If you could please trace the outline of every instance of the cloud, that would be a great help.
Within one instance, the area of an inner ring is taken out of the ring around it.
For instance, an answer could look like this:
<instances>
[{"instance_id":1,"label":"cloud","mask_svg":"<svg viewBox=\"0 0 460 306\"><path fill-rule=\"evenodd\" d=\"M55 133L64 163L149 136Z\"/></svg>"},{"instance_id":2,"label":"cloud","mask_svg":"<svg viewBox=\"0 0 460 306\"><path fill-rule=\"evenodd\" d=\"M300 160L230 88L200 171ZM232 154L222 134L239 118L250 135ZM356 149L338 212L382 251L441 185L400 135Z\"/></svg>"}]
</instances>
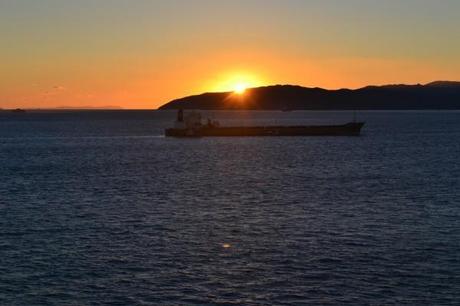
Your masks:
<instances>
[{"instance_id":1,"label":"cloud","mask_svg":"<svg viewBox=\"0 0 460 306\"><path fill-rule=\"evenodd\" d=\"M55 85L41 93L41 95L45 97L49 97L58 95L67 89L65 87L61 85Z\"/></svg>"}]
</instances>

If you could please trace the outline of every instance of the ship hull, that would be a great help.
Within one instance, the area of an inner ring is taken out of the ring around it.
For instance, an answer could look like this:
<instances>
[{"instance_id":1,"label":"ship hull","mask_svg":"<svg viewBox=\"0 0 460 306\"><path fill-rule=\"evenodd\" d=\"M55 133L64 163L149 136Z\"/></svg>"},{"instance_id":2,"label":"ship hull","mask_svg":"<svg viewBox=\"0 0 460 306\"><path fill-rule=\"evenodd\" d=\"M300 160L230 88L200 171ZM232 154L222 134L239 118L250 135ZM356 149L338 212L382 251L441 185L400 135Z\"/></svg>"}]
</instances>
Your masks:
<instances>
[{"instance_id":1,"label":"ship hull","mask_svg":"<svg viewBox=\"0 0 460 306\"><path fill-rule=\"evenodd\" d=\"M353 122L342 125L304 126L269 126L265 127L261 126L250 126L246 127L242 126L238 127L210 127L206 126L196 129L188 129L170 128L165 130L165 136L174 137L231 137L254 136L359 136L364 123L365 122Z\"/></svg>"}]
</instances>

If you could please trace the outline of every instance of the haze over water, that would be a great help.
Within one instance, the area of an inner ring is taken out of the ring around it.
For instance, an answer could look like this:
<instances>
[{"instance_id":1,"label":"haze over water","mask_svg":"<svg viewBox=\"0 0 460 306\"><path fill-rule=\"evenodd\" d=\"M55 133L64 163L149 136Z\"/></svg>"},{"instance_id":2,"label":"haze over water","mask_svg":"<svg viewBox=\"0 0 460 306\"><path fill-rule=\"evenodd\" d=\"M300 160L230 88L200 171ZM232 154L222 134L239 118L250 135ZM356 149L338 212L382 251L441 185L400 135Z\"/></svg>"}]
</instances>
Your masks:
<instances>
[{"instance_id":1,"label":"haze over water","mask_svg":"<svg viewBox=\"0 0 460 306\"><path fill-rule=\"evenodd\" d=\"M99 112L29 112L24 114L0 113L0 305L272 305L454 305L460 302L460 216L459 197L460 113L455 111L359 112L358 118L367 122L361 137L269 137L178 139L162 137L163 128L171 124L175 112L129 111L103 111ZM211 112L224 124L313 124L350 121L350 112L297 112Z\"/></svg>"}]
</instances>

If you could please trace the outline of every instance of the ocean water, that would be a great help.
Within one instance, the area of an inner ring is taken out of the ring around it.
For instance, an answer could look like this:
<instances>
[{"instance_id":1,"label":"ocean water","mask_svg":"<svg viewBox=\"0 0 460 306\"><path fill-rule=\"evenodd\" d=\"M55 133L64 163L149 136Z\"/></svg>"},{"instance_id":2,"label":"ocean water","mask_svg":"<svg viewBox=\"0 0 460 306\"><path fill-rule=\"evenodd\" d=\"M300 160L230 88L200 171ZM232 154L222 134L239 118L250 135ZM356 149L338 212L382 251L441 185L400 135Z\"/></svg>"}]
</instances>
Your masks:
<instances>
[{"instance_id":1,"label":"ocean water","mask_svg":"<svg viewBox=\"0 0 460 306\"><path fill-rule=\"evenodd\" d=\"M91 112L31 112L23 114L0 113L0 305L460 305L460 112L427 111L395 112L359 112L358 119L367 121L361 137L280 137L176 139L162 137L163 128L169 126L175 115L169 111L95 111ZM347 122L353 116L348 112L240 112L210 112L224 124L311 124Z\"/></svg>"}]
</instances>

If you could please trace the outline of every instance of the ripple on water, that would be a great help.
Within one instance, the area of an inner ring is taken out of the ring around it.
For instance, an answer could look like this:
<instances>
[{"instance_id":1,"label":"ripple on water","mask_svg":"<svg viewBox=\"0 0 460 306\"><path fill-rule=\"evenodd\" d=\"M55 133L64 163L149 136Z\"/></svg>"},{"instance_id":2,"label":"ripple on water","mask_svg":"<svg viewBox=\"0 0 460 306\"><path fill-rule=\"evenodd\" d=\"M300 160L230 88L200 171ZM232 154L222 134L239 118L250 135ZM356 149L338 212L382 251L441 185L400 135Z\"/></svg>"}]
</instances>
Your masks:
<instances>
[{"instance_id":1,"label":"ripple on water","mask_svg":"<svg viewBox=\"0 0 460 306\"><path fill-rule=\"evenodd\" d=\"M453 305L460 301L460 221L459 194L460 112L369 112L360 114L368 123L361 138L210 138L187 140L156 137L174 114L145 112L108 113L88 116L31 113L26 124L18 117L1 118L0 128L0 305L130 305L134 304L183 305L271 305L331 304L394 305L406 304ZM340 121L349 114L342 112L256 112L237 119L244 122L293 124L314 118ZM221 112L223 122L241 113Z\"/></svg>"}]
</instances>

